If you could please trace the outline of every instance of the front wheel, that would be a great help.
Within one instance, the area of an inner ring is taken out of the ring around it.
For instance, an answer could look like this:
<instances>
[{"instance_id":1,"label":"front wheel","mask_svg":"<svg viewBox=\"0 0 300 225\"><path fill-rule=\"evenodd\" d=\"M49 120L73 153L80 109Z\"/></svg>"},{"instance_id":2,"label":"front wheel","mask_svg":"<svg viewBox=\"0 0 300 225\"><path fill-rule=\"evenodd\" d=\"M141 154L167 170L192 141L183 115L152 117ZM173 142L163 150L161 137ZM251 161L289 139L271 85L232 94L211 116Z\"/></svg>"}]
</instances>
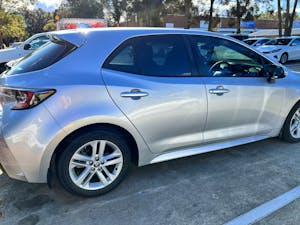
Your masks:
<instances>
[{"instance_id":1,"label":"front wheel","mask_svg":"<svg viewBox=\"0 0 300 225\"><path fill-rule=\"evenodd\" d=\"M103 130L99 131L92 131L78 136L73 140L70 143L62 152L59 156L57 163L57 174L60 182L65 189L70 192L78 195L90 197L103 194L109 191L115 187L121 182L125 175L130 162L130 151L128 145L122 136L110 130Z\"/></svg>"},{"instance_id":2,"label":"front wheel","mask_svg":"<svg viewBox=\"0 0 300 225\"><path fill-rule=\"evenodd\" d=\"M285 64L288 60L288 54L287 53L283 53L280 59L280 63L283 64Z\"/></svg>"},{"instance_id":3,"label":"front wheel","mask_svg":"<svg viewBox=\"0 0 300 225\"><path fill-rule=\"evenodd\" d=\"M300 142L300 103L297 103L292 109L287 117L282 129L282 136L283 140L293 143L298 142Z\"/></svg>"}]
</instances>

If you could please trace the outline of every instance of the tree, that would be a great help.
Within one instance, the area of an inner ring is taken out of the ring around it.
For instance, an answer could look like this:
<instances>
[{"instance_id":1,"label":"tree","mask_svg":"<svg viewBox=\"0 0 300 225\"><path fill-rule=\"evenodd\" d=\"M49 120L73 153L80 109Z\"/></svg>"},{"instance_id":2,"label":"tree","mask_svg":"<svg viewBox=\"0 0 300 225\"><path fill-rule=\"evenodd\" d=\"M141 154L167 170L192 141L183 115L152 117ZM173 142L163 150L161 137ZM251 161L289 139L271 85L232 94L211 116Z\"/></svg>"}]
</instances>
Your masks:
<instances>
[{"instance_id":1,"label":"tree","mask_svg":"<svg viewBox=\"0 0 300 225\"><path fill-rule=\"evenodd\" d=\"M209 21L208 30L211 31L213 30L213 9L214 1L216 0L210 0L210 4L209 15Z\"/></svg>"},{"instance_id":2,"label":"tree","mask_svg":"<svg viewBox=\"0 0 300 225\"><path fill-rule=\"evenodd\" d=\"M285 24L285 28L284 35L287 36L288 36L288 32L290 20L290 0L286 0L286 11Z\"/></svg>"},{"instance_id":3,"label":"tree","mask_svg":"<svg viewBox=\"0 0 300 225\"><path fill-rule=\"evenodd\" d=\"M25 23L24 18L20 15L15 14L7 12L3 10L0 10L0 44L3 44L3 40L7 41L5 42L7 43L14 40L15 39L24 38L26 34L25 29Z\"/></svg>"},{"instance_id":4,"label":"tree","mask_svg":"<svg viewBox=\"0 0 300 225\"><path fill-rule=\"evenodd\" d=\"M295 16L296 9L298 4L298 0L294 0L294 6L292 12L292 14L288 14L289 10L287 8L286 18L288 18L288 22L289 23L285 24L285 34L286 36L290 36L292 33L293 24ZM291 0L287 0L287 7L289 7L290 1Z\"/></svg>"},{"instance_id":5,"label":"tree","mask_svg":"<svg viewBox=\"0 0 300 225\"><path fill-rule=\"evenodd\" d=\"M29 8L33 6L36 2L38 0L1 0L0 3L0 9L2 9L8 12L13 13L21 13L24 8Z\"/></svg>"},{"instance_id":6,"label":"tree","mask_svg":"<svg viewBox=\"0 0 300 225\"><path fill-rule=\"evenodd\" d=\"M162 22L161 20L163 12L163 0L142 0L138 1L134 0L128 0L127 3L127 7L126 11L127 16L132 17L136 17L138 21L140 26L162 26Z\"/></svg>"},{"instance_id":7,"label":"tree","mask_svg":"<svg viewBox=\"0 0 300 225\"><path fill-rule=\"evenodd\" d=\"M241 27L240 25L242 20L249 21L254 20L254 16L259 10L259 4L264 3L271 3L269 2L273 0L258 0L254 1L250 0L236 0L235 3L235 5L228 10L228 12L229 16L233 16L236 17L236 32L239 33L241 32ZM221 0L222 3L228 5L229 5L233 2L230 0Z\"/></svg>"},{"instance_id":8,"label":"tree","mask_svg":"<svg viewBox=\"0 0 300 225\"><path fill-rule=\"evenodd\" d=\"M113 25L114 24L118 26L120 22L121 16L125 13L127 4L126 0L109 0L109 2L105 5L108 6L109 13L113 21Z\"/></svg>"},{"instance_id":9,"label":"tree","mask_svg":"<svg viewBox=\"0 0 300 225\"><path fill-rule=\"evenodd\" d=\"M198 15L198 6L197 8L194 4L194 1L190 0L164 0L162 6L162 16L169 14L176 14L185 15L186 19L186 27L184 28L190 28L192 21L192 19L193 17Z\"/></svg>"},{"instance_id":10,"label":"tree","mask_svg":"<svg viewBox=\"0 0 300 225\"><path fill-rule=\"evenodd\" d=\"M282 35L282 20L281 9L281 5L280 0L277 0L277 4L278 16L278 27L279 37L283 36Z\"/></svg>"},{"instance_id":11,"label":"tree","mask_svg":"<svg viewBox=\"0 0 300 225\"><path fill-rule=\"evenodd\" d=\"M47 32L51 31L55 31L57 28L57 27L53 20L50 20L47 22L48 23L44 25L43 30L43 31Z\"/></svg>"},{"instance_id":12,"label":"tree","mask_svg":"<svg viewBox=\"0 0 300 225\"><path fill-rule=\"evenodd\" d=\"M64 0L58 10L58 14L61 18L65 17L70 18L104 18L103 8L104 4L105 1L93 0Z\"/></svg>"},{"instance_id":13,"label":"tree","mask_svg":"<svg viewBox=\"0 0 300 225\"><path fill-rule=\"evenodd\" d=\"M34 34L44 32L44 27L48 22L48 21L52 19L52 13L50 13L46 12L41 9L38 9L30 10L26 8L22 10L22 15L25 19L26 25L26 30L29 36L31 36Z\"/></svg>"}]
</instances>

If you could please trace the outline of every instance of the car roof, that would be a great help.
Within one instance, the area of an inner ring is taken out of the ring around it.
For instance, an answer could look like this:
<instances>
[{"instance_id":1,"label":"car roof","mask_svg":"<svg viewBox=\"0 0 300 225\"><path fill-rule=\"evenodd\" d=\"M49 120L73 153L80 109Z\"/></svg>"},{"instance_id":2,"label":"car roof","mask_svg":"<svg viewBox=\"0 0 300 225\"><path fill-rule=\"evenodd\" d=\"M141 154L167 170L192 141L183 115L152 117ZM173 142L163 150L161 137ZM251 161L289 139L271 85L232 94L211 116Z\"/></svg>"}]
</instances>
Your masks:
<instances>
[{"instance_id":1,"label":"car roof","mask_svg":"<svg viewBox=\"0 0 300 225\"><path fill-rule=\"evenodd\" d=\"M275 38L277 39L291 39L300 38L300 36L284 36L280 37Z\"/></svg>"},{"instance_id":2,"label":"car roof","mask_svg":"<svg viewBox=\"0 0 300 225\"><path fill-rule=\"evenodd\" d=\"M224 34L215 33L215 32L202 31L191 29L167 28L137 28L133 27L129 28L84 28L69 30L64 30L49 32L49 36L56 37L63 39L72 43L79 47L85 43L88 36L96 35L100 35L105 33L109 33L116 36L121 36L124 38L128 38L141 35L169 34L193 34L211 36L216 37L220 37L236 41L236 40L229 36L225 36Z\"/></svg>"},{"instance_id":3,"label":"car roof","mask_svg":"<svg viewBox=\"0 0 300 225\"><path fill-rule=\"evenodd\" d=\"M189 34L193 33L202 34L206 34L224 36L223 34L214 33L214 32L196 30L194 29L173 28L161 28L141 27L128 27L118 28L112 27L110 28L83 28L68 30L52 31L51 34L63 35L67 34L80 33L84 34L91 33L112 32L132 33L136 32L138 34L145 32L145 34L147 34L151 32L156 33L178 33Z\"/></svg>"},{"instance_id":4,"label":"car roof","mask_svg":"<svg viewBox=\"0 0 300 225\"><path fill-rule=\"evenodd\" d=\"M249 40L258 40L269 39L273 39L271 38L262 37L259 37L255 38L249 38L244 40L244 41Z\"/></svg>"}]
</instances>

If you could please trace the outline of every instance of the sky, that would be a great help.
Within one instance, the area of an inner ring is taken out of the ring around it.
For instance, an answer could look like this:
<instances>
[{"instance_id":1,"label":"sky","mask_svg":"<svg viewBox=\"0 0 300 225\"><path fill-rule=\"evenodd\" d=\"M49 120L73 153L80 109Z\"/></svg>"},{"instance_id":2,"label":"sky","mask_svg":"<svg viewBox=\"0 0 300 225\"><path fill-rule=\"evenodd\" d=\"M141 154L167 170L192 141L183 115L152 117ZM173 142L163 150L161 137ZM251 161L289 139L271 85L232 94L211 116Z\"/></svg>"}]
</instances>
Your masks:
<instances>
[{"instance_id":1,"label":"sky","mask_svg":"<svg viewBox=\"0 0 300 225\"><path fill-rule=\"evenodd\" d=\"M36 4L38 8L42 8L43 10L51 12L52 11L53 11L60 5L61 1L62 0L38 0L37 4Z\"/></svg>"}]
</instances>

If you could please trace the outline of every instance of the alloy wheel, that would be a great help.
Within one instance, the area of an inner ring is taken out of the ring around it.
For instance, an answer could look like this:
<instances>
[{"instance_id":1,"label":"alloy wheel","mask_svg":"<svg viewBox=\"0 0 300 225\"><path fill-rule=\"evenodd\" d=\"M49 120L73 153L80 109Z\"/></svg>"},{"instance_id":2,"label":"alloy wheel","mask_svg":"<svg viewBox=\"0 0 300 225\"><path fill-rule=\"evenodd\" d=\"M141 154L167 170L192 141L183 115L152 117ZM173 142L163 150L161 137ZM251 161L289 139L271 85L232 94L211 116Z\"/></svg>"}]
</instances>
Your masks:
<instances>
[{"instance_id":1,"label":"alloy wheel","mask_svg":"<svg viewBox=\"0 0 300 225\"><path fill-rule=\"evenodd\" d=\"M290 122L290 133L293 138L300 138L300 108L297 110L296 110Z\"/></svg>"},{"instance_id":2,"label":"alloy wheel","mask_svg":"<svg viewBox=\"0 0 300 225\"><path fill-rule=\"evenodd\" d=\"M111 142L106 140L95 140L85 144L76 150L71 159L69 163L69 174L71 179L74 184L80 188L87 190L97 190L102 189L106 187L110 184L117 178L121 171L123 166L123 156L121 151L118 146Z\"/></svg>"}]
</instances>

